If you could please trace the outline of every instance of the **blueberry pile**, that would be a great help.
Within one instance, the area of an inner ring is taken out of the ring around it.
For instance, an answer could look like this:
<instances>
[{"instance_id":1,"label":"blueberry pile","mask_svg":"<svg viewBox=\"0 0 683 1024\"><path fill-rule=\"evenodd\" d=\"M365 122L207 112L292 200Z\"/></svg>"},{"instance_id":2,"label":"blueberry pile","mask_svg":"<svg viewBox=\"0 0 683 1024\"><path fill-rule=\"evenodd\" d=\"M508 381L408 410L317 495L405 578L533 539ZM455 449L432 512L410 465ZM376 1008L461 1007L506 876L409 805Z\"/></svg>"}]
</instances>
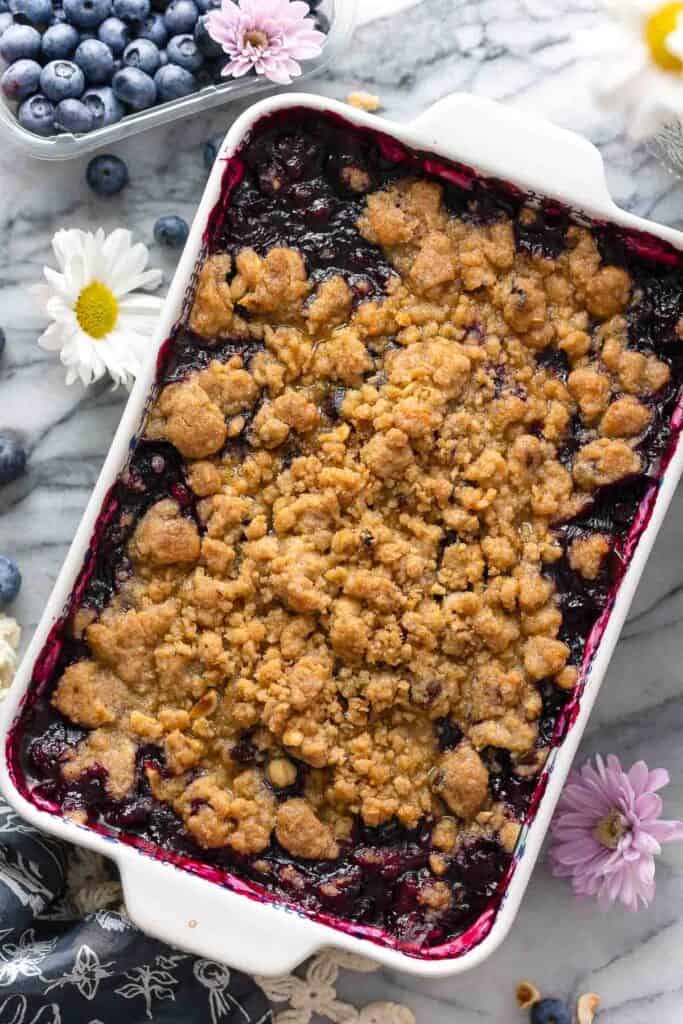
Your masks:
<instances>
[{"instance_id":1,"label":"blueberry pile","mask_svg":"<svg viewBox=\"0 0 683 1024\"><path fill-rule=\"evenodd\" d=\"M17 105L17 118L21 126L40 136L52 136L62 132L85 133L118 122L126 115L183 97L205 87L225 80L220 73L229 59L208 33L205 22L209 10L220 5L220 0L0 0L0 55L7 65L0 79L0 87L6 98ZM317 10L315 23L323 31L330 29L326 17ZM323 0L308 0L312 10L316 10Z\"/></svg>"}]
</instances>

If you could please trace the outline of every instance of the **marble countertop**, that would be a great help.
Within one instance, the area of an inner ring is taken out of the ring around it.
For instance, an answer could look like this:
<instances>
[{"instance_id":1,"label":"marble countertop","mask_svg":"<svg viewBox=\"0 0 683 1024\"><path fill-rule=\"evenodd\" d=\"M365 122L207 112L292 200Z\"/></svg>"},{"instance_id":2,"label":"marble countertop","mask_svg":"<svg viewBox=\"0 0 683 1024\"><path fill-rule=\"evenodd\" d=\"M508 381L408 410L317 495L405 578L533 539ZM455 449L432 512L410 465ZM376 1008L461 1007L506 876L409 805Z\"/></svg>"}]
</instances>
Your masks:
<instances>
[{"instance_id":1,"label":"marble countertop","mask_svg":"<svg viewBox=\"0 0 683 1024\"><path fill-rule=\"evenodd\" d=\"M0 491L0 551L17 559L25 581L13 611L30 637L61 563L120 416L125 396L100 385L84 393L79 385L66 389L61 366L35 345L42 320L26 290L50 258L49 240L58 227L126 226L151 245L153 223L160 214L175 212L190 219L206 179L200 145L209 135L227 127L236 111L230 108L133 138L115 149L129 164L131 183L121 196L105 201L91 195L84 184L85 160L42 164L3 145L0 154L0 321L7 332L7 351L0 375L0 428L18 430L31 452L28 475ZM584 45L602 19L588 0L382 0L382 12L401 7L403 12L369 20L376 0L360 0L365 21L336 71L313 83L313 89L342 99L355 87L380 94L386 115L404 122L450 91L468 90L538 112L589 136L602 150L614 199L625 208L677 227L683 227L683 186L625 138L620 118L599 113L590 102L590 83L599 63ZM339 996L353 1002L390 998L412 1006L420 1024L507 1024L518 1019L513 996L515 982L530 977L547 993L569 996L592 989L603 997L600 1024L679 1024L683 1017L683 846L668 846L658 863L658 892L653 907L634 916L617 909L603 916L593 904L575 904L567 884L552 879L544 863L537 867L512 936L480 969L449 981L423 983L392 971L343 978ZM666 793L667 816L683 818L683 632L683 491L679 490L648 566L588 729L582 754L613 751L629 763L639 758L669 769L673 781ZM153 248L153 261L171 274L174 260Z\"/></svg>"}]
</instances>

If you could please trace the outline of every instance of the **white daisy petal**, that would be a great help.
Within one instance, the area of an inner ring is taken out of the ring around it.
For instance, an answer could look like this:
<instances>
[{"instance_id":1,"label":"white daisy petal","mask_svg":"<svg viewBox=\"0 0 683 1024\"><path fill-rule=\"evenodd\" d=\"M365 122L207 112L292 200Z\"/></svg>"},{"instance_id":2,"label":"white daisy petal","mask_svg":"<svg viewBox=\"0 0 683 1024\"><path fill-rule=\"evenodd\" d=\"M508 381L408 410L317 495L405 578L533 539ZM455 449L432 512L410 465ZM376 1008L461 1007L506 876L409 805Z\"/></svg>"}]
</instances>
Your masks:
<instances>
[{"instance_id":1,"label":"white daisy petal","mask_svg":"<svg viewBox=\"0 0 683 1024\"><path fill-rule=\"evenodd\" d=\"M117 229L107 236L101 227L95 233L71 229L56 232L52 245L59 270L45 268L45 284L35 288L32 293L51 321L39 339L40 348L58 353L66 371L66 383L71 384L78 380L85 386L109 374L115 386L130 387L150 351L150 344L162 300L137 290L158 287L162 280L161 271L148 268L149 254L147 247L140 243L134 244L129 230ZM112 328L103 336L99 330L96 337L87 333L87 326L104 323ZM104 287L88 289L76 314L76 306L85 289L95 282Z\"/></svg>"},{"instance_id":2,"label":"white daisy petal","mask_svg":"<svg viewBox=\"0 0 683 1024\"><path fill-rule=\"evenodd\" d=\"M164 300L160 297L143 293L139 294L131 293L118 300L119 309L122 313L125 312L145 311L150 312L158 311L163 305Z\"/></svg>"},{"instance_id":3,"label":"white daisy petal","mask_svg":"<svg viewBox=\"0 0 683 1024\"><path fill-rule=\"evenodd\" d=\"M43 271L47 283L44 287L48 288L48 294L55 292L61 296L67 303L74 303L78 295L78 291L72 280L48 267L44 267Z\"/></svg>"},{"instance_id":4,"label":"white daisy petal","mask_svg":"<svg viewBox=\"0 0 683 1024\"><path fill-rule=\"evenodd\" d=\"M47 351L60 351L64 342L64 332L62 327L58 324L53 322L45 330L38 339L39 346Z\"/></svg>"}]
</instances>

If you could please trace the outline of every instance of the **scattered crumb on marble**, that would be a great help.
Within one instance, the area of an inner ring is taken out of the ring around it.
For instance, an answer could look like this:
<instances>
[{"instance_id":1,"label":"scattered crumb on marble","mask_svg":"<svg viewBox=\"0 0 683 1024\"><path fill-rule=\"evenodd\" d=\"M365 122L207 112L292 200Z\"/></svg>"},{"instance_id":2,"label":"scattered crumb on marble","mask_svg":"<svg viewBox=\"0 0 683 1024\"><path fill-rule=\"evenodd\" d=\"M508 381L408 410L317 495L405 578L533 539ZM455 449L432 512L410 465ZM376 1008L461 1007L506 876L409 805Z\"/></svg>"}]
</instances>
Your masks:
<instances>
[{"instance_id":1,"label":"scattered crumb on marble","mask_svg":"<svg viewBox=\"0 0 683 1024\"><path fill-rule=\"evenodd\" d=\"M380 99L377 95L364 91L354 91L347 96L347 103L355 108L369 112L374 112L381 108L382 104Z\"/></svg>"},{"instance_id":2,"label":"scattered crumb on marble","mask_svg":"<svg viewBox=\"0 0 683 1024\"><path fill-rule=\"evenodd\" d=\"M516 992L516 998L518 1006L522 1010L528 1009L541 1000L541 993L533 983L528 981L522 981L517 985Z\"/></svg>"},{"instance_id":3,"label":"scattered crumb on marble","mask_svg":"<svg viewBox=\"0 0 683 1024\"><path fill-rule=\"evenodd\" d=\"M600 997L593 993L585 993L578 998L577 1005L577 1020L578 1024L592 1024L600 1005Z\"/></svg>"}]
</instances>

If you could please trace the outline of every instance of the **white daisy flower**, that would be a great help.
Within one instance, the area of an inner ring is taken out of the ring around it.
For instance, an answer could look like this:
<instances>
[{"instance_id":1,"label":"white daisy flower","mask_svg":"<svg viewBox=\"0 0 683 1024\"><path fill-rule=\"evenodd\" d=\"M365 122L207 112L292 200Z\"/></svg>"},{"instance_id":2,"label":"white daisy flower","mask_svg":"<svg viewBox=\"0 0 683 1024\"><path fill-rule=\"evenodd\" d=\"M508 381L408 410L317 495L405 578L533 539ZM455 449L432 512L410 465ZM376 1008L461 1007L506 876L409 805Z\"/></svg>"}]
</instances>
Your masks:
<instances>
[{"instance_id":1,"label":"white daisy flower","mask_svg":"<svg viewBox=\"0 0 683 1024\"><path fill-rule=\"evenodd\" d=\"M653 135L662 127L683 118L683 2L663 3L659 0L606 0L606 5L615 22L609 29L609 43L601 65L597 93L605 106L623 111L627 116L629 132L634 139L641 140Z\"/></svg>"},{"instance_id":2,"label":"white daisy flower","mask_svg":"<svg viewBox=\"0 0 683 1024\"><path fill-rule=\"evenodd\" d=\"M58 231L53 237L52 246L59 269L43 268L47 284L38 287L45 311L52 321L39 339L40 346L49 351L58 351L63 365L67 368L66 383L70 385L80 378L85 387L109 373L116 387L122 384L129 389L141 367L162 301L137 289L156 289L162 281L162 271L147 268L150 253L143 243L132 244L131 232L117 228L108 237L100 227L95 233L72 229Z\"/></svg>"}]
</instances>

